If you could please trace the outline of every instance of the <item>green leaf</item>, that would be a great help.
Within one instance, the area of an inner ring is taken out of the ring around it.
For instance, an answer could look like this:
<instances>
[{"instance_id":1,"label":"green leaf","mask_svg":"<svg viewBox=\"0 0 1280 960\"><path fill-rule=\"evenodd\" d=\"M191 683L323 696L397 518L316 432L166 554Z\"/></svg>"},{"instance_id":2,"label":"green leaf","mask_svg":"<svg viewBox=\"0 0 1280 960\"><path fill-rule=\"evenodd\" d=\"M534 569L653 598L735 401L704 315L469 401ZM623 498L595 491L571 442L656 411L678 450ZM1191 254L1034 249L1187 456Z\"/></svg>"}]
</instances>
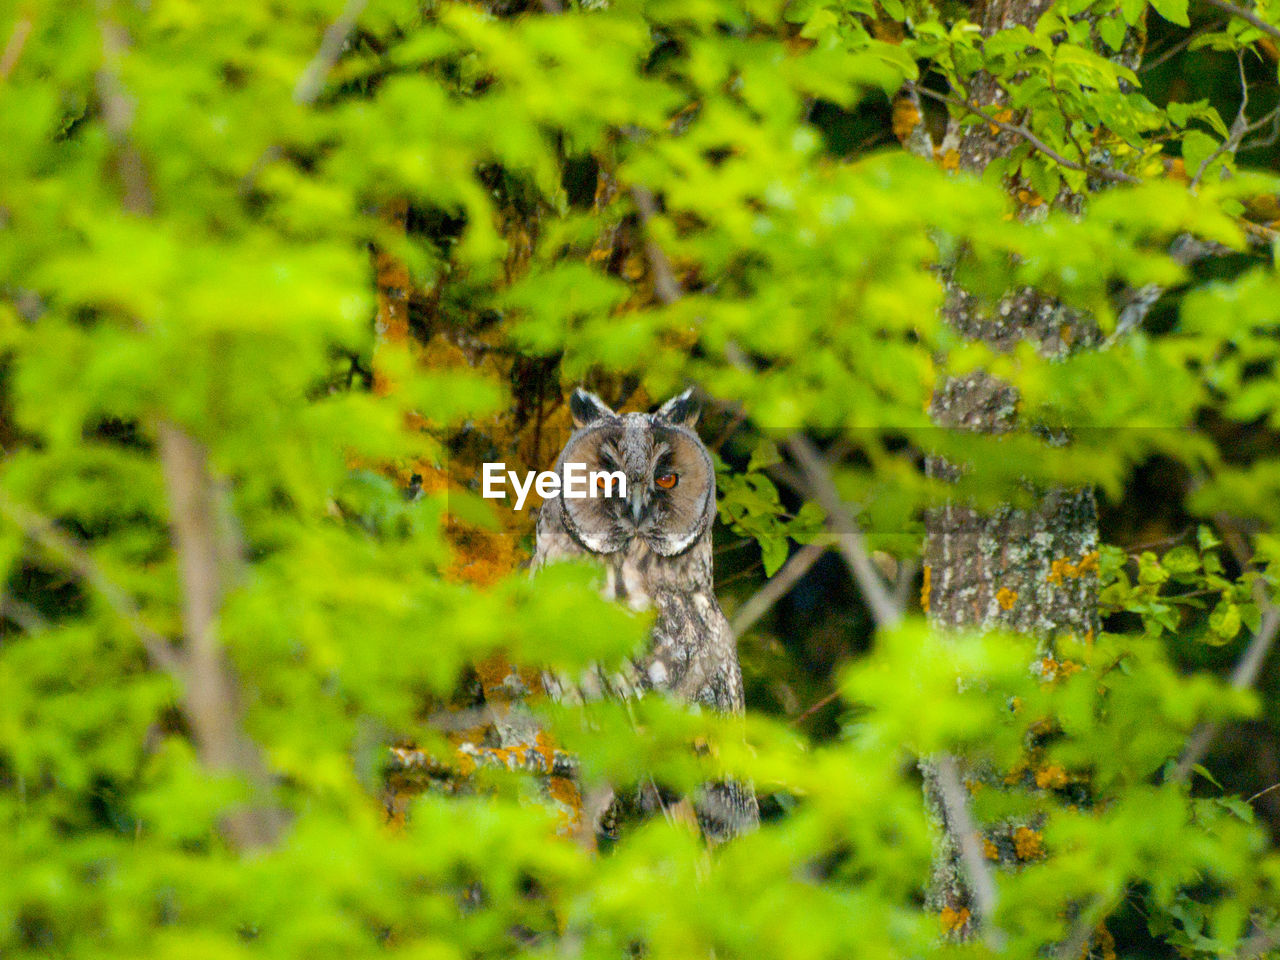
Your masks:
<instances>
[{"instance_id":1,"label":"green leaf","mask_svg":"<svg viewBox=\"0 0 1280 960\"><path fill-rule=\"evenodd\" d=\"M1193 771L1197 773L1211 783L1220 790L1224 789L1219 781L1211 774L1209 770L1199 763L1197 763L1192 766Z\"/></svg>"},{"instance_id":2,"label":"green leaf","mask_svg":"<svg viewBox=\"0 0 1280 960\"><path fill-rule=\"evenodd\" d=\"M1184 165L1189 177L1195 177L1208 159L1220 146L1219 142L1209 135L1198 130L1188 130L1184 137L1182 146Z\"/></svg>"},{"instance_id":3,"label":"green leaf","mask_svg":"<svg viewBox=\"0 0 1280 960\"><path fill-rule=\"evenodd\" d=\"M1201 565L1201 559L1196 550L1189 546L1179 546L1165 554L1161 559L1161 564L1173 575L1185 575L1199 572Z\"/></svg>"},{"instance_id":4,"label":"green leaf","mask_svg":"<svg viewBox=\"0 0 1280 960\"><path fill-rule=\"evenodd\" d=\"M766 537L759 541L761 549L765 576L772 577L785 563L788 557L788 543L785 537Z\"/></svg>"},{"instance_id":5,"label":"green leaf","mask_svg":"<svg viewBox=\"0 0 1280 960\"><path fill-rule=\"evenodd\" d=\"M1202 524L1197 526L1197 543L1200 550L1203 551L1214 549L1222 545L1222 541L1218 538L1210 526Z\"/></svg>"},{"instance_id":6,"label":"green leaf","mask_svg":"<svg viewBox=\"0 0 1280 960\"><path fill-rule=\"evenodd\" d=\"M1242 618L1240 609L1237 604L1225 600L1216 605L1210 616L1209 626L1218 644L1229 642L1239 633L1242 625Z\"/></svg>"},{"instance_id":7,"label":"green leaf","mask_svg":"<svg viewBox=\"0 0 1280 960\"><path fill-rule=\"evenodd\" d=\"M1160 15L1171 22L1180 26L1186 27L1190 25L1188 14L1188 0L1152 0L1151 5Z\"/></svg>"}]
</instances>

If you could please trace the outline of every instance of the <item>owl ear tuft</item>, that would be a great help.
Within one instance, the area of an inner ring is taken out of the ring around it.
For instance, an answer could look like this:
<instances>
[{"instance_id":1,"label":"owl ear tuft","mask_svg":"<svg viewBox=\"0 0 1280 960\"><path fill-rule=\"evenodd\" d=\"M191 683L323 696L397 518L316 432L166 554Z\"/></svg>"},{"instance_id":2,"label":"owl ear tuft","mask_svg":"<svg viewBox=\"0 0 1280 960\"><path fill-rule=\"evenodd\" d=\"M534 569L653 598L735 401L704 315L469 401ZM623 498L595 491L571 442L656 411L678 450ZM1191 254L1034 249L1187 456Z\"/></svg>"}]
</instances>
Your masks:
<instances>
[{"instance_id":1,"label":"owl ear tuft","mask_svg":"<svg viewBox=\"0 0 1280 960\"><path fill-rule=\"evenodd\" d=\"M598 396L581 388L576 388L570 398L569 402L571 415L575 426L580 428L602 417L612 417L616 416L615 412L606 405Z\"/></svg>"},{"instance_id":2,"label":"owl ear tuft","mask_svg":"<svg viewBox=\"0 0 1280 960\"><path fill-rule=\"evenodd\" d=\"M690 387L662 405L657 412L657 416L673 424L690 428L695 427L701 412L701 404L692 396L694 388Z\"/></svg>"}]
</instances>

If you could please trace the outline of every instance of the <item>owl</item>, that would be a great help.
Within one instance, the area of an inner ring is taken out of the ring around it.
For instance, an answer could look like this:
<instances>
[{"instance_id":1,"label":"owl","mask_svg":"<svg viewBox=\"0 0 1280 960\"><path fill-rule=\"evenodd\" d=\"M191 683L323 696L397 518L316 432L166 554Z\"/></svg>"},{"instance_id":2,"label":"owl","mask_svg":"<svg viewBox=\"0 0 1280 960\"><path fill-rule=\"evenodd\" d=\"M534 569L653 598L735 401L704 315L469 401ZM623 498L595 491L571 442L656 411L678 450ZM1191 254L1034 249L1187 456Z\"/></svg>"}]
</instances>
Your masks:
<instances>
[{"instance_id":1,"label":"owl","mask_svg":"<svg viewBox=\"0 0 1280 960\"><path fill-rule=\"evenodd\" d=\"M713 587L712 527L716 512L715 472L710 454L694 430L700 411L689 390L671 399L654 412L617 414L595 395L579 388L569 401L575 427L554 468L563 479L566 463L584 463L586 474L625 474L625 496L618 485L595 490L586 498L551 497L544 502L537 521L534 567L562 558L591 556L603 564L606 596L637 609L654 609L656 617L647 654L636 661L632 684L640 689L664 690L683 700L721 711L739 713L743 708L743 685L733 632L716 599ZM755 797L749 788L732 782L706 786L696 804L699 822L710 839L717 840L753 827L759 818Z\"/></svg>"}]
</instances>

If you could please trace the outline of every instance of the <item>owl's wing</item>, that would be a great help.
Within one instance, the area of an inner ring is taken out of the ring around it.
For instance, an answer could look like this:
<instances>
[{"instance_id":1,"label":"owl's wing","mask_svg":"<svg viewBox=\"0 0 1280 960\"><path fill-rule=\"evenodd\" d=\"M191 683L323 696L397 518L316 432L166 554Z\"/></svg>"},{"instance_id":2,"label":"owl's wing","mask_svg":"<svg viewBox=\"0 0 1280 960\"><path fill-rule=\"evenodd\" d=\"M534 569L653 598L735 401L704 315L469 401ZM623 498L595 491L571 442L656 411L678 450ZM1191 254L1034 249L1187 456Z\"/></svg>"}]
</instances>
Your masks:
<instances>
[{"instance_id":1,"label":"owl's wing","mask_svg":"<svg viewBox=\"0 0 1280 960\"><path fill-rule=\"evenodd\" d=\"M697 592L679 597L661 627L655 630L653 651L642 668L647 680L652 684L670 689L678 698L723 712L740 714L744 708L743 682L732 628L712 595ZM698 791L694 804L702 832L712 844L719 843L756 828L759 823L759 807L750 782L723 780L704 784ZM661 675L666 683L654 683Z\"/></svg>"},{"instance_id":2,"label":"owl's wing","mask_svg":"<svg viewBox=\"0 0 1280 960\"><path fill-rule=\"evenodd\" d=\"M700 590L687 592L661 592L657 598L660 615L654 628L651 652L639 665L647 687L672 691L679 699L730 713L740 713L743 708L743 684L732 629L712 594Z\"/></svg>"}]
</instances>

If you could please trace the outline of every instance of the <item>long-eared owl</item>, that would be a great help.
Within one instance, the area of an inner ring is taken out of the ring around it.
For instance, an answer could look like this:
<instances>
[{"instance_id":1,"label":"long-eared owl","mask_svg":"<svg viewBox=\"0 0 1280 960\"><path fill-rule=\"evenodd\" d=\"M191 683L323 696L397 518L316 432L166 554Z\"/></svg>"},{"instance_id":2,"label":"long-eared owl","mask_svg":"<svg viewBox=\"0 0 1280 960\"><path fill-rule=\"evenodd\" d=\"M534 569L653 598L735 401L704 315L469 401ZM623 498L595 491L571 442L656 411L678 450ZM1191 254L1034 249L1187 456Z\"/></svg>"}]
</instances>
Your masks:
<instances>
[{"instance_id":1,"label":"long-eared owl","mask_svg":"<svg viewBox=\"0 0 1280 960\"><path fill-rule=\"evenodd\" d=\"M584 463L586 474L625 474L625 497L618 487L583 498L552 497L545 501L538 516L534 566L567 557L593 556L604 565L606 596L637 608L657 611L649 650L635 662L634 684L639 688L668 691L680 699L725 712L743 711L743 685L733 632L714 595L712 529L716 513L715 474L711 455L694 430L700 411L689 390L673 398L652 413L615 413L598 397L579 388L570 399L575 428L554 467L563 479L566 463ZM709 838L720 839L753 827L759 818L755 797L749 788L731 782L705 787L697 803L698 819Z\"/></svg>"}]
</instances>

